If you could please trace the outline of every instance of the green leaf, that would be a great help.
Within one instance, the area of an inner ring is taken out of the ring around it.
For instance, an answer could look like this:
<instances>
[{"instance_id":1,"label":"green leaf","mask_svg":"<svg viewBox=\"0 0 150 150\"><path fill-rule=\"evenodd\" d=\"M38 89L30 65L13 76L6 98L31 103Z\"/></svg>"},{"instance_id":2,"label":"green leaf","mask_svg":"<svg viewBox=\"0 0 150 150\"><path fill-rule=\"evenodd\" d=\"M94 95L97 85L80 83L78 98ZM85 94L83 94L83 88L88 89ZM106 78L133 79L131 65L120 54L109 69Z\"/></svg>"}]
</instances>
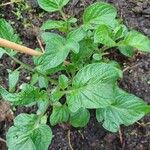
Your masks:
<instances>
[{"instance_id":1,"label":"green leaf","mask_svg":"<svg viewBox=\"0 0 150 150\"><path fill-rule=\"evenodd\" d=\"M48 94L44 91L41 91L37 88L33 86L26 84L24 84L22 91L18 93L10 93L4 89L4 88L0 86L0 93L3 99L10 102L14 105L17 105L22 106L34 103L39 101L43 101L48 98L47 95Z\"/></svg>"},{"instance_id":2,"label":"green leaf","mask_svg":"<svg viewBox=\"0 0 150 150\"><path fill-rule=\"evenodd\" d=\"M102 2L99 2L95 3L91 5L87 8L86 9L84 12L83 17L83 21L85 25L91 25L104 24L111 25L113 24L117 14L117 10L111 5L107 3Z\"/></svg>"},{"instance_id":3,"label":"green leaf","mask_svg":"<svg viewBox=\"0 0 150 150\"><path fill-rule=\"evenodd\" d=\"M121 24L120 26L120 24L114 29L113 33L115 40L116 40L120 39L126 36L128 32L128 30L126 26Z\"/></svg>"},{"instance_id":4,"label":"green leaf","mask_svg":"<svg viewBox=\"0 0 150 150\"><path fill-rule=\"evenodd\" d=\"M94 36L94 42L96 43L100 43L105 45L109 47L113 47L117 45L116 44L112 37L112 32L110 28L108 26L104 25L100 25L96 30Z\"/></svg>"},{"instance_id":5,"label":"green leaf","mask_svg":"<svg viewBox=\"0 0 150 150\"><path fill-rule=\"evenodd\" d=\"M14 126L19 127L17 128L22 128L22 131L26 131L31 130L34 128L35 122L38 118L38 116L34 114L29 114L31 115L23 113L19 115L15 118Z\"/></svg>"},{"instance_id":6,"label":"green leaf","mask_svg":"<svg viewBox=\"0 0 150 150\"><path fill-rule=\"evenodd\" d=\"M80 108L77 112L73 113L70 114L70 123L72 126L77 128L78 127L85 127L89 121L90 117L90 112L86 109Z\"/></svg>"},{"instance_id":7,"label":"green leaf","mask_svg":"<svg viewBox=\"0 0 150 150\"><path fill-rule=\"evenodd\" d=\"M65 89L68 87L68 81L69 81L68 77L67 77L64 75L60 75L59 78L59 87L64 90Z\"/></svg>"},{"instance_id":8,"label":"green leaf","mask_svg":"<svg viewBox=\"0 0 150 150\"><path fill-rule=\"evenodd\" d=\"M67 102L69 109L73 112L75 112L82 107L85 108L89 108L89 109L105 107L109 105L110 103L110 99L112 96L114 88L114 84L118 78L122 75L122 72L117 68L109 64L103 63L94 63L96 64L92 64L88 65L79 71L75 77L74 78L72 83L72 87L70 91L66 94L67 96Z\"/></svg>"},{"instance_id":9,"label":"green leaf","mask_svg":"<svg viewBox=\"0 0 150 150\"><path fill-rule=\"evenodd\" d=\"M53 12L61 10L63 6L64 6L70 1L68 0L37 0L40 7L46 11L51 12Z\"/></svg>"},{"instance_id":10,"label":"green leaf","mask_svg":"<svg viewBox=\"0 0 150 150\"><path fill-rule=\"evenodd\" d=\"M80 42L86 35L86 31L83 31L85 30L81 27L72 31L67 35L67 39L71 39L77 42Z\"/></svg>"},{"instance_id":11,"label":"green leaf","mask_svg":"<svg viewBox=\"0 0 150 150\"><path fill-rule=\"evenodd\" d=\"M49 126L45 125L46 124L41 124L40 126L33 131L32 140L33 141L36 148L36 150L47 150L51 142L52 138L53 137L52 132Z\"/></svg>"},{"instance_id":12,"label":"green leaf","mask_svg":"<svg viewBox=\"0 0 150 150\"><path fill-rule=\"evenodd\" d=\"M42 76L39 76L38 80L39 78L39 87L42 88L48 88L49 81L48 80L48 79Z\"/></svg>"},{"instance_id":13,"label":"green leaf","mask_svg":"<svg viewBox=\"0 0 150 150\"><path fill-rule=\"evenodd\" d=\"M16 70L14 71L9 72L8 80L9 82L9 91L13 91L16 86L19 79L20 72Z\"/></svg>"},{"instance_id":14,"label":"green leaf","mask_svg":"<svg viewBox=\"0 0 150 150\"><path fill-rule=\"evenodd\" d=\"M70 49L66 43L66 40L62 37L56 34L52 33L44 33L42 36L46 44L46 50L44 54L40 57L37 60L37 64L39 65L35 68L41 72L46 72L48 70L56 67L62 63L63 63L67 56L68 56Z\"/></svg>"},{"instance_id":15,"label":"green leaf","mask_svg":"<svg viewBox=\"0 0 150 150\"><path fill-rule=\"evenodd\" d=\"M79 53L79 49L80 49L79 43L78 43L75 41L71 39L70 39L66 41L66 48L72 51L76 54Z\"/></svg>"},{"instance_id":16,"label":"green leaf","mask_svg":"<svg viewBox=\"0 0 150 150\"><path fill-rule=\"evenodd\" d=\"M124 55L128 57L133 57L133 56L135 52L134 53L134 48L130 46L121 46L117 48L119 49L119 51Z\"/></svg>"},{"instance_id":17,"label":"green leaf","mask_svg":"<svg viewBox=\"0 0 150 150\"><path fill-rule=\"evenodd\" d=\"M43 24L41 28L42 30L53 29L60 29L64 27L65 22L63 21L47 20L49 21L47 21Z\"/></svg>"},{"instance_id":18,"label":"green leaf","mask_svg":"<svg viewBox=\"0 0 150 150\"><path fill-rule=\"evenodd\" d=\"M69 27L70 29L72 25L72 24L76 23L77 19L75 18L69 18L65 21L67 22L63 21L57 20L49 20L44 23L43 24L41 28L41 30L45 30L50 29L50 30L55 29L57 29L62 32L67 32Z\"/></svg>"},{"instance_id":19,"label":"green leaf","mask_svg":"<svg viewBox=\"0 0 150 150\"><path fill-rule=\"evenodd\" d=\"M53 107L53 111L50 117L50 122L52 126L53 126L59 123L67 122L69 117L69 110L67 106L65 105L63 105L59 107Z\"/></svg>"},{"instance_id":20,"label":"green leaf","mask_svg":"<svg viewBox=\"0 0 150 150\"><path fill-rule=\"evenodd\" d=\"M53 43L54 41L54 44L58 42L61 44L61 43L65 43L65 39L61 36L58 34L53 33L49 32L43 32L41 35L42 38L45 43L46 44L52 41ZM56 41L55 42L55 40L56 40Z\"/></svg>"},{"instance_id":21,"label":"green leaf","mask_svg":"<svg viewBox=\"0 0 150 150\"><path fill-rule=\"evenodd\" d=\"M68 55L70 51L71 50L76 53L80 52L79 51L79 43L71 39L65 39L59 35L52 33L48 33L46 32L42 34L42 37L46 44L46 52L40 57L36 59L36 63L37 65L36 69L41 72L43 73L49 70L50 69L57 67L59 65L64 62L64 61Z\"/></svg>"},{"instance_id":22,"label":"green leaf","mask_svg":"<svg viewBox=\"0 0 150 150\"><path fill-rule=\"evenodd\" d=\"M45 109L46 111L48 104L49 106L50 101L49 103L49 99L45 99L44 101L39 101L37 104L38 108L37 113L38 115L43 113L44 111L45 113Z\"/></svg>"},{"instance_id":23,"label":"green leaf","mask_svg":"<svg viewBox=\"0 0 150 150\"><path fill-rule=\"evenodd\" d=\"M0 19L0 38L3 38L16 43L20 43L20 40L18 35L16 34L15 33L15 32L10 24L4 19Z\"/></svg>"},{"instance_id":24,"label":"green leaf","mask_svg":"<svg viewBox=\"0 0 150 150\"><path fill-rule=\"evenodd\" d=\"M34 73L32 76L31 81L30 80L31 85L35 85L38 81L39 77L38 73Z\"/></svg>"},{"instance_id":25,"label":"green leaf","mask_svg":"<svg viewBox=\"0 0 150 150\"><path fill-rule=\"evenodd\" d=\"M93 53L93 51L97 48L97 44L93 43L93 40L89 39L86 39L80 42L80 49L78 54L72 54L72 61L76 63L79 61L83 61L90 58Z\"/></svg>"},{"instance_id":26,"label":"green leaf","mask_svg":"<svg viewBox=\"0 0 150 150\"><path fill-rule=\"evenodd\" d=\"M1 38L17 43L21 43L19 36L16 34L15 33L15 32L10 24L4 19L0 19L0 38ZM6 49L5 47L5 50L9 52L11 55L14 55L18 52L14 51L9 50L11 49Z\"/></svg>"},{"instance_id":27,"label":"green leaf","mask_svg":"<svg viewBox=\"0 0 150 150\"><path fill-rule=\"evenodd\" d=\"M117 44L120 46L130 46L142 51L149 52L150 52L150 39L142 34L136 31L130 31L127 35L124 40Z\"/></svg>"},{"instance_id":28,"label":"green leaf","mask_svg":"<svg viewBox=\"0 0 150 150\"><path fill-rule=\"evenodd\" d=\"M54 74L60 71L64 71L65 70L65 66L62 64L58 65L57 67L47 70L47 74L49 75Z\"/></svg>"},{"instance_id":29,"label":"green leaf","mask_svg":"<svg viewBox=\"0 0 150 150\"><path fill-rule=\"evenodd\" d=\"M119 63L113 60L106 60L108 64L109 64L119 69L121 69L121 67Z\"/></svg>"},{"instance_id":30,"label":"green leaf","mask_svg":"<svg viewBox=\"0 0 150 150\"><path fill-rule=\"evenodd\" d=\"M77 22L77 18L71 17L72 18L68 18L67 21L68 23L72 23L73 24Z\"/></svg>"},{"instance_id":31,"label":"green leaf","mask_svg":"<svg viewBox=\"0 0 150 150\"><path fill-rule=\"evenodd\" d=\"M59 87L57 87L52 90L50 98L51 98L51 101L55 102L59 101L59 100L64 94L64 92L62 91L60 91Z\"/></svg>"},{"instance_id":32,"label":"green leaf","mask_svg":"<svg viewBox=\"0 0 150 150\"><path fill-rule=\"evenodd\" d=\"M102 59L102 55L100 54L97 53L93 54L93 59L97 61L103 60Z\"/></svg>"},{"instance_id":33,"label":"green leaf","mask_svg":"<svg viewBox=\"0 0 150 150\"><path fill-rule=\"evenodd\" d=\"M114 91L114 95L111 99L111 104L108 106L104 108L101 108L97 109L96 114L97 120L100 122L104 121L103 122L103 127L108 130L112 132L117 132L122 124L127 126L130 125L139 120L148 112L150 112L150 106L146 105L141 99L131 94L129 94L119 89L117 89L115 93Z\"/></svg>"},{"instance_id":34,"label":"green leaf","mask_svg":"<svg viewBox=\"0 0 150 150\"><path fill-rule=\"evenodd\" d=\"M10 127L6 136L7 141L7 145L9 149L10 150L23 150L25 149L36 150L36 148L33 142L28 134L30 133L24 133L26 132L22 131L16 127L15 126L11 126L13 127Z\"/></svg>"},{"instance_id":35,"label":"green leaf","mask_svg":"<svg viewBox=\"0 0 150 150\"><path fill-rule=\"evenodd\" d=\"M15 118L14 124L15 125L10 128L9 129L7 135L6 134L7 143L9 150L22 150L26 149L33 150L47 150L52 138L52 132L50 128L47 125L43 124L37 124L37 122L38 116L34 114L29 115L27 114L21 114Z\"/></svg>"},{"instance_id":36,"label":"green leaf","mask_svg":"<svg viewBox=\"0 0 150 150\"><path fill-rule=\"evenodd\" d=\"M46 114L42 116L40 122L42 124L46 124L47 122L47 118L48 118L47 114Z\"/></svg>"}]
</instances>

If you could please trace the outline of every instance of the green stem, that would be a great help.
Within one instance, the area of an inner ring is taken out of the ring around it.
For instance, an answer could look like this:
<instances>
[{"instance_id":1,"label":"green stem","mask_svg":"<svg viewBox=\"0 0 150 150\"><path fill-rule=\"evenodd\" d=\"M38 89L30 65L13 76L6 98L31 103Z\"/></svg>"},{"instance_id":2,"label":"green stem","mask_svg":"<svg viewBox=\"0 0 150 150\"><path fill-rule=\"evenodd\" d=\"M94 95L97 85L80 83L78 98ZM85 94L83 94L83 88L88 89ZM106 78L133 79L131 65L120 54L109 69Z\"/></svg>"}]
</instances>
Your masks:
<instances>
[{"instance_id":1,"label":"green stem","mask_svg":"<svg viewBox=\"0 0 150 150\"><path fill-rule=\"evenodd\" d=\"M20 66L16 69L15 70L15 71L19 71L21 68L22 70L22 66Z\"/></svg>"},{"instance_id":2,"label":"green stem","mask_svg":"<svg viewBox=\"0 0 150 150\"><path fill-rule=\"evenodd\" d=\"M66 16L62 9L59 11L61 15L64 20L64 21L68 21L67 20Z\"/></svg>"},{"instance_id":3,"label":"green stem","mask_svg":"<svg viewBox=\"0 0 150 150\"><path fill-rule=\"evenodd\" d=\"M109 49L107 46L103 46L100 50L103 52Z\"/></svg>"},{"instance_id":4,"label":"green stem","mask_svg":"<svg viewBox=\"0 0 150 150\"><path fill-rule=\"evenodd\" d=\"M98 48L98 46L95 50L101 55L102 54L103 55L107 55L109 53L103 53L110 48L106 47L106 46L101 47L103 48Z\"/></svg>"},{"instance_id":5,"label":"green stem","mask_svg":"<svg viewBox=\"0 0 150 150\"><path fill-rule=\"evenodd\" d=\"M59 11L63 19L66 23L67 27L66 32L67 33L70 31L71 27L68 22L68 20L65 13L64 13L63 9L60 9Z\"/></svg>"},{"instance_id":6,"label":"green stem","mask_svg":"<svg viewBox=\"0 0 150 150\"><path fill-rule=\"evenodd\" d=\"M5 53L10 57L11 57L14 61L22 66L22 67L31 72L34 72L34 69L28 65L22 62L13 56L8 53Z\"/></svg>"},{"instance_id":7,"label":"green stem","mask_svg":"<svg viewBox=\"0 0 150 150\"><path fill-rule=\"evenodd\" d=\"M39 74L39 75L44 77L48 79L48 81L49 81L55 85L57 85L58 84L56 80L54 80L39 72L28 65L22 62L13 56L8 53L5 53L10 57L17 63L21 65L21 67L33 73L35 73Z\"/></svg>"},{"instance_id":8,"label":"green stem","mask_svg":"<svg viewBox=\"0 0 150 150\"><path fill-rule=\"evenodd\" d=\"M48 78L46 79L55 85L59 84L58 83L56 80L52 79L49 77L35 70L34 72L46 78Z\"/></svg>"}]
</instances>

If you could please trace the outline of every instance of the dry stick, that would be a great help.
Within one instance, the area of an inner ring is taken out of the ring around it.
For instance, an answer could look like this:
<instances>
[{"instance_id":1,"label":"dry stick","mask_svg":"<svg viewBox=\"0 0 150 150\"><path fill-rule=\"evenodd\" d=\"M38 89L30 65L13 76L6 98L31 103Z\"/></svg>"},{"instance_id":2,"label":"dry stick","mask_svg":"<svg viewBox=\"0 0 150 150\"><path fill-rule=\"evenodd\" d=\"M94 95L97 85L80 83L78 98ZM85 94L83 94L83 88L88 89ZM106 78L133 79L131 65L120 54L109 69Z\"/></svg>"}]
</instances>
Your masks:
<instances>
[{"instance_id":1,"label":"dry stick","mask_svg":"<svg viewBox=\"0 0 150 150\"><path fill-rule=\"evenodd\" d=\"M71 137L70 139L71 133L69 129L68 131L68 135L67 133L68 139L68 143L71 150L74 150L71 144Z\"/></svg>"},{"instance_id":2,"label":"dry stick","mask_svg":"<svg viewBox=\"0 0 150 150\"><path fill-rule=\"evenodd\" d=\"M45 52L41 41L38 37L36 37L39 45L43 53Z\"/></svg>"},{"instance_id":3,"label":"dry stick","mask_svg":"<svg viewBox=\"0 0 150 150\"><path fill-rule=\"evenodd\" d=\"M129 66L123 69L123 72L125 72L134 68L135 68L141 64L143 63L141 62L138 63L132 66Z\"/></svg>"},{"instance_id":4,"label":"dry stick","mask_svg":"<svg viewBox=\"0 0 150 150\"><path fill-rule=\"evenodd\" d=\"M78 130L78 133L81 135L82 139L85 139L83 134L82 134L80 130Z\"/></svg>"},{"instance_id":5,"label":"dry stick","mask_svg":"<svg viewBox=\"0 0 150 150\"><path fill-rule=\"evenodd\" d=\"M34 56L41 56L43 53L36 51L30 48L28 48L26 47L15 43L7 40L5 39L0 38L0 47L9 48L17 51L23 53L28 54ZM71 62L65 61L64 60L64 65L69 65L70 63ZM41 48L42 46L43 48L42 43L39 43Z\"/></svg>"},{"instance_id":6,"label":"dry stick","mask_svg":"<svg viewBox=\"0 0 150 150\"><path fill-rule=\"evenodd\" d=\"M145 127L145 126L150 125L150 122L145 123L141 123L137 121L136 123L140 126Z\"/></svg>"},{"instance_id":7,"label":"dry stick","mask_svg":"<svg viewBox=\"0 0 150 150\"><path fill-rule=\"evenodd\" d=\"M0 8L1 7L9 5L12 5L10 4L21 2L20 0L16 1L15 1L4 3L0 4Z\"/></svg>"},{"instance_id":8,"label":"dry stick","mask_svg":"<svg viewBox=\"0 0 150 150\"><path fill-rule=\"evenodd\" d=\"M120 143L123 144L123 136L121 130L122 129L119 129L119 133Z\"/></svg>"},{"instance_id":9,"label":"dry stick","mask_svg":"<svg viewBox=\"0 0 150 150\"><path fill-rule=\"evenodd\" d=\"M38 33L37 27L35 27L32 23L33 30L35 33L37 41L40 47L42 52L44 53L45 52L44 48L42 44L42 42L38 36L39 36Z\"/></svg>"},{"instance_id":10,"label":"dry stick","mask_svg":"<svg viewBox=\"0 0 150 150\"><path fill-rule=\"evenodd\" d=\"M3 143L7 143L6 142L4 139L0 138L0 142L1 140Z\"/></svg>"},{"instance_id":11,"label":"dry stick","mask_svg":"<svg viewBox=\"0 0 150 150\"><path fill-rule=\"evenodd\" d=\"M4 3L0 4L0 7L12 4L15 2L6 2L8 3Z\"/></svg>"},{"instance_id":12,"label":"dry stick","mask_svg":"<svg viewBox=\"0 0 150 150\"><path fill-rule=\"evenodd\" d=\"M40 56L44 53L39 52L34 50L21 45L17 44L13 42L11 42L7 40L0 38L0 47L3 47L13 49L20 52L28 54L34 56ZM16 62L22 66L26 69L32 72L35 72L35 70L31 68L31 67L26 64L22 62L16 58L12 56L8 53L6 54L9 56ZM57 84L58 83L54 80L50 78L49 77L49 82L50 80L53 84ZM44 75L38 72L39 74L43 76Z\"/></svg>"},{"instance_id":13,"label":"dry stick","mask_svg":"<svg viewBox=\"0 0 150 150\"><path fill-rule=\"evenodd\" d=\"M36 51L30 48L28 48L26 47L15 43L7 40L5 39L0 38L0 46L3 47L12 49L22 53L28 54L34 56L41 56L43 53Z\"/></svg>"}]
</instances>

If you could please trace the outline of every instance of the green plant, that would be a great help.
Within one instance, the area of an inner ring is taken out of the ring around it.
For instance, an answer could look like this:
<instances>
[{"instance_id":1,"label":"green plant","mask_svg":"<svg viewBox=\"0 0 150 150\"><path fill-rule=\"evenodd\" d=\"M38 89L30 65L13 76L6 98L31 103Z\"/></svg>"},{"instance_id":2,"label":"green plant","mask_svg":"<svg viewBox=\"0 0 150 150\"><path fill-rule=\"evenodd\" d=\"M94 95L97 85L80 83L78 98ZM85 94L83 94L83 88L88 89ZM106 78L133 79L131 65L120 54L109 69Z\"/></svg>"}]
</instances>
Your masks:
<instances>
[{"instance_id":1,"label":"green plant","mask_svg":"<svg viewBox=\"0 0 150 150\"><path fill-rule=\"evenodd\" d=\"M17 20L21 20L22 21L24 26L27 26L28 24L26 21L26 19L23 15L23 13L30 10L30 8L28 4L26 4L28 3L23 0L20 0L16 3L15 10L12 11L12 12L16 17Z\"/></svg>"},{"instance_id":2,"label":"green plant","mask_svg":"<svg viewBox=\"0 0 150 150\"><path fill-rule=\"evenodd\" d=\"M33 59L35 66L34 68L20 61L15 57L16 53L11 50L1 48L0 55L1 57L5 53L11 57L15 61L21 65L15 71L9 71L9 92L1 86L0 91L2 98L8 101L14 106L28 106L37 105L38 109L36 114L21 114L16 117L14 121L14 125L8 130L7 137L7 144L10 150L19 150L23 149L38 150L46 150L51 142L53 136L50 127L45 123L50 122L51 126L61 123L66 122L77 128L86 126L90 118L90 109L95 109L98 122L102 122L104 128L112 132L117 132L122 124L123 125L127 126L132 124L137 121L150 112L150 106L145 103L144 101L137 97L124 91L118 87L117 81L122 77L122 72L117 62L110 60L104 56L109 52L109 48L117 48L123 55L131 57L137 49L144 52L150 52L150 41L147 37L136 31L131 31L117 19L117 12L115 8L109 4L102 2L95 3L85 9L83 16L83 24L78 26L77 18L69 17L63 12L63 8L70 0L38 0L40 7L49 12L59 11L62 16L63 20L49 20L41 26L41 37L45 44L45 53L39 57L34 57ZM20 42L18 35L14 34L12 27L4 19L0 19L0 37L12 40L17 43ZM16 92L16 85L19 78L19 72L22 68L26 69L31 73L32 78L30 82L22 85L20 92ZM45 31L55 29L59 31L63 34L58 34ZM52 78L52 75L60 71L61 73L58 78ZM52 112L49 118L46 113L50 108L51 105Z\"/></svg>"}]
</instances>

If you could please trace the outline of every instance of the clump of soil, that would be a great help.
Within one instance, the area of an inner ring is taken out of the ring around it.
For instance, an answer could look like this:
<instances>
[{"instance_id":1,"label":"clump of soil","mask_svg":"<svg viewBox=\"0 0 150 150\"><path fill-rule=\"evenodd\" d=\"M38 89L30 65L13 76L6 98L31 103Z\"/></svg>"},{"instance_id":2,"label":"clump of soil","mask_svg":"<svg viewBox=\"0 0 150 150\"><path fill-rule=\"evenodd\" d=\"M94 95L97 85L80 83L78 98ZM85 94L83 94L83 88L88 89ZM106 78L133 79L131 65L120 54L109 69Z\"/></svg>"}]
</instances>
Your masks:
<instances>
[{"instance_id":1,"label":"clump of soil","mask_svg":"<svg viewBox=\"0 0 150 150\"><path fill-rule=\"evenodd\" d=\"M70 150L72 146L74 150L82 149L80 150L99 150L97 149L106 150L121 150L125 149L130 150L146 150L150 149L150 117L143 118L140 122L133 125L129 127L122 127L120 133L110 133L103 128L95 119L95 112L91 112L91 119L87 127L80 129L75 129L71 127L59 125L53 127L53 131L54 137L49 149L54 150ZM59 13L44 13L38 6L36 0L27 0L29 7L18 6L20 4L15 4L6 6L1 9L0 13L3 17L11 22L18 33L19 33L22 40L25 45L34 48L39 47L37 40L38 32L35 32L33 25L37 30L45 20L50 19L60 19ZM114 56L116 61L120 62L125 68L128 67L124 73L124 78L120 82L120 86L127 91L132 93L140 97L147 102L150 103L150 85L148 84L150 79L150 54L139 54L134 57L135 58L129 59L121 56L114 52ZM118 10L120 15L128 27L139 30L149 36L150 36L150 4L149 0L106 0L107 2L112 3L116 6ZM78 18L83 13L83 9L88 5L96 1L94 0L82 0L82 2L79 0L72 0L66 8L65 10L67 14L76 16ZM3 66L2 68L0 65L0 81L3 86L7 87L7 78L8 74L6 69L14 69L16 64L9 58L5 56L0 62ZM6 120L5 121L0 122L0 138L5 139L6 133L9 126L13 123L7 124ZM18 108L14 115L24 112L31 113L35 111L37 107L31 108ZM31 57L24 55L18 55L19 59L23 61L32 65ZM29 82L25 78L30 75L24 70L20 78L21 82L20 84L24 82ZM18 17L15 13L11 13L17 11L17 8L19 8L22 15ZM0 149L4 150L5 149L0 147Z\"/></svg>"}]
</instances>

